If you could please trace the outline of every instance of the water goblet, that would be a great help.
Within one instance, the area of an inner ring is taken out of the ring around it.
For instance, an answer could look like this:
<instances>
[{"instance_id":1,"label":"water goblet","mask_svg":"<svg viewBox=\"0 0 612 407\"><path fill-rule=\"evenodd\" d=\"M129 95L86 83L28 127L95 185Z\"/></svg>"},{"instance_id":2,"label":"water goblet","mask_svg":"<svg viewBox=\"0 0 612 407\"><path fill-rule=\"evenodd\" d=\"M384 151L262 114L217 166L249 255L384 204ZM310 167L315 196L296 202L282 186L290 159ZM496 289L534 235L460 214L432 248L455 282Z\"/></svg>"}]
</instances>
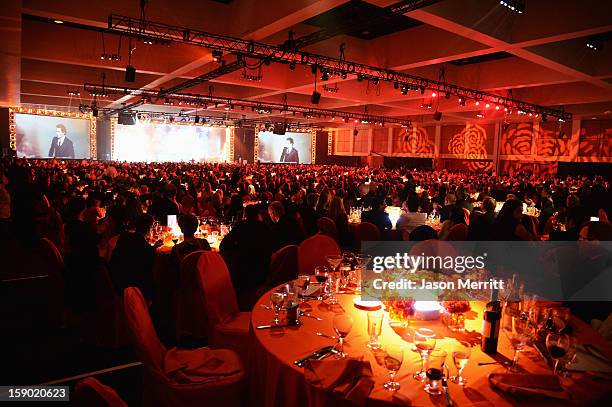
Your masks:
<instances>
[{"instance_id":1,"label":"water goblet","mask_svg":"<svg viewBox=\"0 0 612 407\"><path fill-rule=\"evenodd\" d=\"M462 376L462 373L467 364L471 355L472 345L468 342L461 342L453 349L452 354L454 364L457 370L457 375L450 378L451 381L459 385L464 386L467 384L467 380Z\"/></svg>"},{"instance_id":2,"label":"water goblet","mask_svg":"<svg viewBox=\"0 0 612 407\"><path fill-rule=\"evenodd\" d=\"M514 350L513 359L511 365L507 368L511 372L519 372L520 370L518 364L520 354L528 343L532 340L535 332L533 326L527 318L521 317L511 317L511 323L503 327L504 331L510 342Z\"/></svg>"},{"instance_id":3,"label":"water goblet","mask_svg":"<svg viewBox=\"0 0 612 407\"><path fill-rule=\"evenodd\" d=\"M426 380L425 364L429 356L434 349L436 344L436 336L434 331L428 328L418 328L414 333L414 342L417 352L419 352L421 357L421 367L420 371L414 373L413 378L418 381L423 382Z\"/></svg>"},{"instance_id":4,"label":"water goblet","mask_svg":"<svg viewBox=\"0 0 612 407\"><path fill-rule=\"evenodd\" d=\"M274 318L272 322L273 325L276 325L280 323L279 315L283 305L285 299L285 295L283 292L273 291L270 296L270 299L274 309Z\"/></svg>"},{"instance_id":5,"label":"water goblet","mask_svg":"<svg viewBox=\"0 0 612 407\"><path fill-rule=\"evenodd\" d=\"M405 349L404 345L397 345L389 344L383 349L384 365L388 372L389 380L383 384L383 387L389 391L397 391L400 387L400 382L395 381L395 377L401 366L403 362Z\"/></svg>"}]
</instances>

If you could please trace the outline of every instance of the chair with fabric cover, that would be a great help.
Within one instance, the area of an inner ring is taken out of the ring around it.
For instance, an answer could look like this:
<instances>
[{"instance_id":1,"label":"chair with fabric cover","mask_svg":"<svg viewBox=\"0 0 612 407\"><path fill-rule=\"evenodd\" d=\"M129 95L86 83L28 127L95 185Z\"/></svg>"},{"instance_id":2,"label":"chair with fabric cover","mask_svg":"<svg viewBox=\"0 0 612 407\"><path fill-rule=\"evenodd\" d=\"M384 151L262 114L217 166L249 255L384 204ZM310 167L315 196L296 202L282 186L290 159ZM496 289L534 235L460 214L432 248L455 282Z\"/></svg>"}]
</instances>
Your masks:
<instances>
[{"instance_id":1,"label":"chair with fabric cover","mask_svg":"<svg viewBox=\"0 0 612 407\"><path fill-rule=\"evenodd\" d=\"M187 337L197 339L207 339L209 321L208 321L203 293L200 286L200 279L198 269L199 256L205 251L199 250L189 254L181 261L180 268L179 288L177 298L176 333L177 338Z\"/></svg>"},{"instance_id":2,"label":"chair with fabric cover","mask_svg":"<svg viewBox=\"0 0 612 407\"><path fill-rule=\"evenodd\" d=\"M326 256L331 255L337 255L341 254L340 248L336 242L328 236L320 234L317 234L304 240L298 247L298 268L299 274L314 274L315 267L320 266L330 266L326 259Z\"/></svg>"},{"instance_id":3,"label":"chair with fabric cover","mask_svg":"<svg viewBox=\"0 0 612 407\"><path fill-rule=\"evenodd\" d=\"M271 258L269 274L265 284L266 291L278 285L296 279L298 274L298 245L287 245L272 254Z\"/></svg>"},{"instance_id":4,"label":"chair with fabric cover","mask_svg":"<svg viewBox=\"0 0 612 407\"><path fill-rule=\"evenodd\" d=\"M129 339L125 319L123 300L116 292L111 280L108 269L105 266L99 265L96 271L96 309L91 315L87 315L80 321L81 332L85 343L91 344L95 346L106 348L116 349L129 343Z\"/></svg>"},{"instance_id":5,"label":"chair with fabric cover","mask_svg":"<svg viewBox=\"0 0 612 407\"><path fill-rule=\"evenodd\" d=\"M476 210L475 210L471 212L469 218L469 223L467 223L468 225L473 223L477 218L484 215L484 213Z\"/></svg>"},{"instance_id":6,"label":"chair with fabric cover","mask_svg":"<svg viewBox=\"0 0 612 407\"><path fill-rule=\"evenodd\" d=\"M132 338L134 350L144 365L143 380L143 407L160 407L218 405L237 407L241 405L241 398L245 374L240 358L233 351L222 349L214 350L203 348L193 350L167 349L160 341L153 326L145 300L139 289L135 287L129 287L124 290L124 302L126 319Z\"/></svg>"},{"instance_id":7,"label":"chair with fabric cover","mask_svg":"<svg viewBox=\"0 0 612 407\"><path fill-rule=\"evenodd\" d=\"M46 238L40 238L42 255L41 258L48 276L47 285L47 297L48 301L47 310L48 319L51 324L57 326L61 325L63 321L64 307L64 290L65 286L64 279L64 262L63 257L53 242Z\"/></svg>"},{"instance_id":8,"label":"chair with fabric cover","mask_svg":"<svg viewBox=\"0 0 612 407\"><path fill-rule=\"evenodd\" d=\"M319 233L330 237L337 242L339 241L337 228L335 222L330 218L326 217L322 217L317 220L317 225Z\"/></svg>"},{"instance_id":9,"label":"chair with fabric cover","mask_svg":"<svg viewBox=\"0 0 612 407\"><path fill-rule=\"evenodd\" d=\"M73 406L78 407L127 407L127 405L121 398L113 388L103 384L94 377L88 377L78 382L77 382L71 395L71 402Z\"/></svg>"},{"instance_id":10,"label":"chair with fabric cover","mask_svg":"<svg viewBox=\"0 0 612 407\"><path fill-rule=\"evenodd\" d=\"M464 215L464 220L467 226L468 224L469 226L470 218L470 211L466 208L462 208Z\"/></svg>"},{"instance_id":11,"label":"chair with fabric cover","mask_svg":"<svg viewBox=\"0 0 612 407\"><path fill-rule=\"evenodd\" d=\"M457 224L453 226L452 226L445 239L441 239L443 240L450 241L465 241L467 238L468 233L468 229L467 225L463 224Z\"/></svg>"},{"instance_id":12,"label":"chair with fabric cover","mask_svg":"<svg viewBox=\"0 0 612 407\"><path fill-rule=\"evenodd\" d=\"M355 244L357 249L361 249L361 243L365 241L381 241L381 235L380 231L377 226L371 223L367 222L362 222L357 224L354 230L354 238Z\"/></svg>"},{"instance_id":13,"label":"chair with fabric cover","mask_svg":"<svg viewBox=\"0 0 612 407\"><path fill-rule=\"evenodd\" d=\"M227 266L219 253L207 251L200 255L197 263L200 284L205 304L205 311L208 317L208 341L210 348L226 348L237 352L244 360L248 360L248 349L251 312L240 312L235 292Z\"/></svg>"}]
</instances>

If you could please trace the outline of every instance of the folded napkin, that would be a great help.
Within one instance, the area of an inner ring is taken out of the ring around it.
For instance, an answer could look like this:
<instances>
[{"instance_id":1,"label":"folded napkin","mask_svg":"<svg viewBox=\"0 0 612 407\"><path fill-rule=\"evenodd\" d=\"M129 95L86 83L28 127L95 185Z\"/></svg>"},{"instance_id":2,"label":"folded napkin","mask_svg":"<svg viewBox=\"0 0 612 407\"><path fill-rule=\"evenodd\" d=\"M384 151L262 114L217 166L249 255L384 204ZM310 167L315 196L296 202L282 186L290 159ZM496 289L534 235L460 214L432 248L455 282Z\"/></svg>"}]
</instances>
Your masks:
<instances>
[{"instance_id":1,"label":"folded napkin","mask_svg":"<svg viewBox=\"0 0 612 407\"><path fill-rule=\"evenodd\" d=\"M492 387L515 396L536 396L547 397L565 400L570 400L570 395L561 387L559 377L551 374L524 374L502 373L493 373L489 375L489 382Z\"/></svg>"},{"instance_id":2,"label":"folded napkin","mask_svg":"<svg viewBox=\"0 0 612 407\"><path fill-rule=\"evenodd\" d=\"M591 322L591 326L608 342L612 344L612 313L610 313L607 318L603 321L594 318Z\"/></svg>"},{"instance_id":3,"label":"folded napkin","mask_svg":"<svg viewBox=\"0 0 612 407\"><path fill-rule=\"evenodd\" d=\"M305 378L308 383L313 386L331 394L335 397L349 401L358 406L364 406L374 385L373 375L370 363L359 359L347 358L338 360L309 360L305 366Z\"/></svg>"},{"instance_id":4,"label":"folded napkin","mask_svg":"<svg viewBox=\"0 0 612 407\"><path fill-rule=\"evenodd\" d=\"M607 358L607 357L600 348L594 345L586 344L577 346L576 351L576 359L571 364L567 365L567 369L573 371L587 371L608 373L612 373L612 361Z\"/></svg>"},{"instance_id":5,"label":"folded napkin","mask_svg":"<svg viewBox=\"0 0 612 407\"><path fill-rule=\"evenodd\" d=\"M232 352L225 350L212 350L208 349L188 350L182 350L174 348L166 353L164 360L164 371L170 377L181 383L205 383L220 380L227 376L239 373L242 369L239 360Z\"/></svg>"}]
</instances>

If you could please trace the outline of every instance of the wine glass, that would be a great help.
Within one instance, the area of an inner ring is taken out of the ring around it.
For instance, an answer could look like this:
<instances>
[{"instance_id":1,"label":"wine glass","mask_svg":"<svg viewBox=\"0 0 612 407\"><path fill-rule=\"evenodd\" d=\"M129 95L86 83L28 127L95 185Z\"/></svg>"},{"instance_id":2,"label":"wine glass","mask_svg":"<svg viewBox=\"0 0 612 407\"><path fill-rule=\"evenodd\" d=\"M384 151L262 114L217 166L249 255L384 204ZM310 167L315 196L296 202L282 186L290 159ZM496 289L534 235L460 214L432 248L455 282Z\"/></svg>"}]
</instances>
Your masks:
<instances>
[{"instance_id":1,"label":"wine glass","mask_svg":"<svg viewBox=\"0 0 612 407\"><path fill-rule=\"evenodd\" d=\"M356 273L355 276L356 281L355 282L358 288L362 287L361 286L359 279L362 279L363 273L367 266L370 262L372 260L372 256L371 255L363 254L359 254L361 255L356 255L355 258L357 262L359 273Z\"/></svg>"},{"instance_id":2,"label":"wine glass","mask_svg":"<svg viewBox=\"0 0 612 407\"><path fill-rule=\"evenodd\" d=\"M569 349L571 343L569 335L560 333L549 333L546 338L546 347L550 355L555 362L553 373L556 375L560 360L565 356Z\"/></svg>"},{"instance_id":3,"label":"wine glass","mask_svg":"<svg viewBox=\"0 0 612 407\"><path fill-rule=\"evenodd\" d=\"M315 278L318 283L321 284L321 293L318 299L322 299L324 295L327 291L327 284L329 277L329 268L325 266L318 266L316 267L315 268Z\"/></svg>"},{"instance_id":4,"label":"wine glass","mask_svg":"<svg viewBox=\"0 0 612 407\"><path fill-rule=\"evenodd\" d=\"M382 333L382 326L384 318L384 312L380 311L372 311L367 313L368 331L369 343L368 341L367 346L371 349L375 349L380 347L379 337Z\"/></svg>"},{"instance_id":5,"label":"wine glass","mask_svg":"<svg viewBox=\"0 0 612 407\"><path fill-rule=\"evenodd\" d=\"M383 387L389 391L397 391L400 387L400 382L395 381L395 377L403 362L404 357L404 353L405 347L402 345L396 345L388 344L384 349L384 365L388 372L389 380L383 384Z\"/></svg>"},{"instance_id":6,"label":"wine glass","mask_svg":"<svg viewBox=\"0 0 612 407\"><path fill-rule=\"evenodd\" d=\"M453 349L452 354L454 364L457 370L457 375L450 378L451 381L459 385L463 386L467 384L467 380L461 375L468 362L471 355L472 345L468 342L461 342Z\"/></svg>"},{"instance_id":7,"label":"wine glass","mask_svg":"<svg viewBox=\"0 0 612 407\"><path fill-rule=\"evenodd\" d=\"M525 317L511 317L511 322L503 328L514 350L513 360L511 364L508 368L509 371L514 372L520 371L518 364L520 354L528 343L533 339L534 329L529 320Z\"/></svg>"},{"instance_id":8,"label":"wine glass","mask_svg":"<svg viewBox=\"0 0 612 407\"><path fill-rule=\"evenodd\" d=\"M344 256L340 255L327 255L325 257L330 266L334 272L335 272L338 266L342 261Z\"/></svg>"},{"instance_id":9,"label":"wine glass","mask_svg":"<svg viewBox=\"0 0 612 407\"><path fill-rule=\"evenodd\" d=\"M339 359L344 359L347 355L343 352L344 339L349 333L352 328L353 323L353 319L349 316L345 314L336 314L333 319L333 327L338 337L337 352L336 354Z\"/></svg>"},{"instance_id":10,"label":"wine glass","mask_svg":"<svg viewBox=\"0 0 612 407\"><path fill-rule=\"evenodd\" d=\"M418 328L414 333L414 342L417 352L419 352L421 357L421 367L420 371L414 373L413 378L418 381L423 382L426 380L425 364L430 354L434 350L436 343L436 336L434 331L428 328Z\"/></svg>"},{"instance_id":11,"label":"wine glass","mask_svg":"<svg viewBox=\"0 0 612 407\"><path fill-rule=\"evenodd\" d=\"M567 365L571 364L576 360L577 350L577 342L576 337L570 336L570 342L569 347L566 353L560 360L562 366L559 371L561 376L567 378L572 376L567 369Z\"/></svg>"},{"instance_id":12,"label":"wine glass","mask_svg":"<svg viewBox=\"0 0 612 407\"><path fill-rule=\"evenodd\" d=\"M280 320L279 319L279 314L282 308L285 299L285 295L283 292L273 291L270 296L271 303L273 304L275 315L274 313L274 318L272 322L274 325L279 324Z\"/></svg>"},{"instance_id":13,"label":"wine glass","mask_svg":"<svg viewBox=\"0 0 612 407\"><path fill-rule=\"evenodd\" d=\"M444 376L445 364L447 354L444 350L436 349L431 352L428 358L426 366L426 378L428 379L428 383L424 386L424 390L431 395L440 395L442 391L440 383Z\"/></svg>"}]
</instances>

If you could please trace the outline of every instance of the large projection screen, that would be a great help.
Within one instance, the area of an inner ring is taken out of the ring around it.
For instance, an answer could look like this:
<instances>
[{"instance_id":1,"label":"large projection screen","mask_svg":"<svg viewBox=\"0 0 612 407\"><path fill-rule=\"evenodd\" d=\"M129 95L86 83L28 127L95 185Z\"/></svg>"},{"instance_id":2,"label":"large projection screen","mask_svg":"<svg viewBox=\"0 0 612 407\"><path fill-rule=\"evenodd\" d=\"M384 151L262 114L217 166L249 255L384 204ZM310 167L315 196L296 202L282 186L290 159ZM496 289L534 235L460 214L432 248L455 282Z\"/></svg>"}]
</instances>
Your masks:
<instances>
[{"instance_id":1,"label":"large projection screen","mask_svg":"<svg viewBox=\"0 0 612 407\"><path fill-rule=\"evenodd\" d=\"M140 123L135 125L113 125L113 159L119 161L142 162L181 162L185 161L208 162L224 162L230 160L229 154L230 146L230 135L231 129L223 127L215 127L173 124Z\"/></svg>"},{"instance_id":2,"label":"large projection screen","mask_svg":"<svg viewBox=\"0 0 612 407\"><path fill-rule=\"evenodd\" d=\"M311 164L313 160L312 156L314 135L310 132L287 132L283 135L279 135L268 131L260 131L258 134L256 149L256 161L267 163L290 163Z\"/></svg>"},{"instance_id":3,"label":"large projection screen","mask_svg":"<svg viewBox=\"0 0 612 407\"><path fill-rule=\"evenodd\" d=\"M74 118L69 116L29 114L15 112L12 117L13 125L15 148L18 157L33 158L50 158L54 157L66 159L86 159L91 158L91 120L84 118Z\"/></svg>"}]
</instances>

